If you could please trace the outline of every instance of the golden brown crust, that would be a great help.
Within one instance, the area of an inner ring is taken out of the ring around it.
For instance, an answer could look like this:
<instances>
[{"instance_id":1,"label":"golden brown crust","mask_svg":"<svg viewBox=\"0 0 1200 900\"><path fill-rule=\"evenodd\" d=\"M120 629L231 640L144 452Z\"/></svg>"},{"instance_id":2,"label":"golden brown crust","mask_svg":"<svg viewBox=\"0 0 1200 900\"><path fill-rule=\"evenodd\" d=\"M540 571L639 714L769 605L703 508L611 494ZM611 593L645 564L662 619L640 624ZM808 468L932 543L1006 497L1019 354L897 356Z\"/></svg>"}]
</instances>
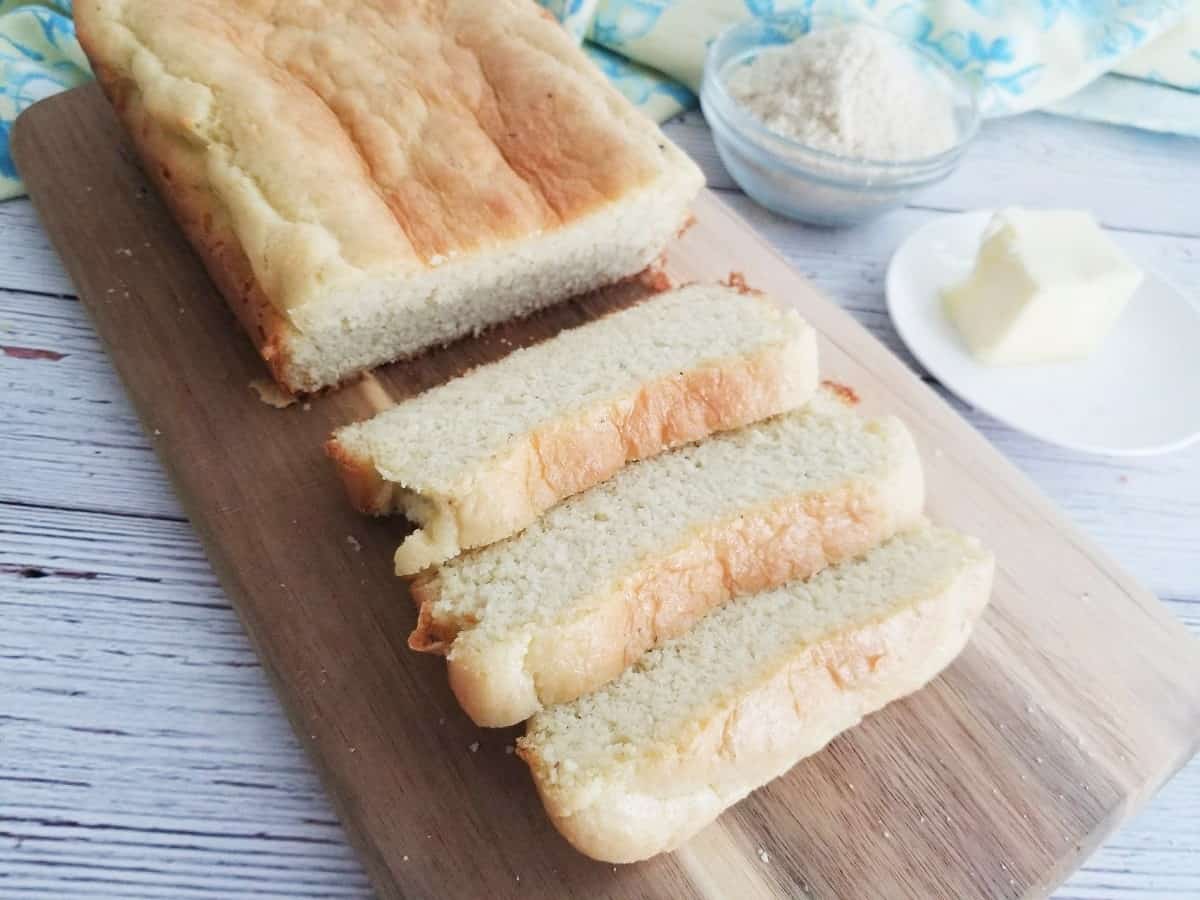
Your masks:
<instances>
[{"instance_id":1,"label":"golden brown crust","mask_svg":"<svg viewBox=\"0 0 1200 900\"><path fill-rule=\"evenodd\" d=\"M371 212L387 214L397 246L377 246L370 251L406 252L422 260L452 256L573 221L655 179L663 167L655 136L574 47L560 27L529 0L495 0L487 4L449 0L331 0L303 6L253 0L86 0L79 4L80 33L86 52L102 67L123 66L128 91L154 90L177 79L211 89L208 116L227 114L231 121L199 121L186 103L172 100L176 115L157 117L173 139L214 140L206 128L219 124L251 176L271 174L268 167L289 162L296 168L297 190L314 190L310 198L318 205L329 201L300 178L327 173L305 171L304 150L319 150L338 166L339 193L360 193L372 201ZM292 147L274 145L281 134L240 132L236 114L268 100L278 119L287 120ZM152 72L125 63L124 54L134 48L146 54L181 51ZM164 144L155 146L169 158L179 153ZM184 42L200 44L193 53Z\"/></svg>"},{"instance_id":2,"label":"golden brown crust","mask_svg":"<svg viewBox=\"0 0 1200 900\"><path fill-rule=\"evenodd\" d=\"M942 591L867 625L840 631L808 647L706 721L679 746L666 750L636 747L630 751L641 754L626 778L611 783L599 779L581 791L556 784L550 774L555 768L524 740L518 742L518 754L528 763L547 812L557 829L583 854L610 862L634 862L674 849L754 789L783 774L799 760L814 753L865 716L922 687L950 663L965 646L972 626L987 603L992 581L991 557L977 561Z\"/></svg>"},{"instance_id":3,"label":"golden brown crust","mask_svg":"<svg viewBox=\"0 0 1200 900\"><path fill-rule=\"evenodd\" d=\"M808 578L825 568L865 552L920 518L920 491L904 492L905 507L896 508L896 496L847 488L823 494L788 498L767 508L749 512L698 535L687 545L655 561L623 581L616 593L586 617L537 636L530 647L530 664L543 706L568 701L616 677L648 650L682 634L711 610L733 599Z\"/></svg>"},{"instance_id":4,"label":"golden brown crust","mask_svg":"<svg viewBox=\"0 0 1200 900\"><path fill-rule=\"evenodd\" d=\"M415 651L429 653L444 654L448 652L453 641L454 634L436 621L433 616L433 605L441 594L440 585L435 572L431 570L415 576L409 583L410 596L418 611L418 622L408 640L409 648Z\"/></svg>"},{"instance_id":5,"label":"golden brown crust","mask_svg":"<svg viewBox=\"0 0 1200 900\"><path fill-rule=\"evenodd\" d=\"M752 355L734 357L658 379L606 405L537 429L512 445L512 449L483 472L472 472L466 489L438 508L434 515L454 515L451 529L436 521L423 522L422 532L454 533L457 547L439 547L440 559L428 558L429 545L415 541L401 546L396 556L397 573L407 575L441 562L464 550L489 544L516 533L557 502L605 480L628 463L799 407L811 397L815 387L816 334L804 326L790 338ZM343 477L365 511L379 511L383 491L364 470L369 463L349 452L334 451Z\"/></svg>"},{"instance_id":6,"label":"golden brown crust","mask_svg":"<svg viewBox=\"0 0 1200 900\"><path fill-rule=\"evenodd\" d=\"M543 707L571 700L615 678L648 650L685 632L708 612L734 598L773 588L859 555L919 520L924 496L919 459L910 445L908 455L885 484L853 484L821 493L792 496L694 532L686 543L655 559L643 560L640 567L617 582L610 593L593 599L586 614L543 627L529 637L520 658L485 637L477 646L468 630L465 643L457 645L457 624L436 619L433 607L440 591L436 575L429 575L414 596L422 601L418 624L409 641L411 649L447 654L451 685L464 710L479 726L502 727L524 720Z\"/></svg>"},{"instance_id":7,"label":"golden brown crust","mask_svg":"<svg viewBox=\"0 0 1200 900\"><path fill-rule=\"evenodd\" d=\"M80 0L75 11L81 42L154 181L277 379L294 392L327 386L330 374L316 374L306 336L314 320L308 304L388 280L415 278L456 259L484 255L511 242L552 234L667 179L699 184L698 171L610 87L554 22L529 0L498 0L485 4L456 0L326 0L313 4L283 4L266 0ZM566 291L557 286L526 301L525 311L561 298ZM630 275L632 253L614 251L613 264L628 268L606 278ZM486 322L467 321L434 339L445 340Z\"/></svg>"},{"instance_id":8,"label":"golden brown crust","mask_svg":"<svg viewBox=\"0 0 1200 900\"><path fill-rule=\"evenodd\" d=\"M294 330L265 295L227 215L213 204L194 159L174 151L177 139L153 117L147 114L135 84L111 67L97 62L98 54L91 49L90 30L80 29L80 41L93 63L94 73L122 122L143 164L142 168L204 264L209 275L268 366L274 379L290 391L296 387L289 373L288 341Z\"/></svg>"},{"instance_id":9,"label":"golden brown crust","mask_svg":"<svg viewBox=\"0 0 1200 900\"><path fill-rule=\"evenodd\" d=\"M331 438L324 444L325 452L333 461L352 505L361 512L373 515L385 515L394 512L396 507L394 485L380 476L370 458L355 453L335 438Z\"/></svg>"}]
</instances>

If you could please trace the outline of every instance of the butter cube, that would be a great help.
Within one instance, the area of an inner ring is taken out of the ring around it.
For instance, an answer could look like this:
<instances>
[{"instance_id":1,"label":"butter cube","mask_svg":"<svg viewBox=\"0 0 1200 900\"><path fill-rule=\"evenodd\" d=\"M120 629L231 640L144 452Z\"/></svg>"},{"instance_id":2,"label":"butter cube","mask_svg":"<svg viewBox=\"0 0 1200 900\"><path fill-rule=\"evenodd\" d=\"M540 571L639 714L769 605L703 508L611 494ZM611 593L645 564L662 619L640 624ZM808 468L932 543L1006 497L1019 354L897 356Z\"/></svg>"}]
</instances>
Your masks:
<instances>
[{"instance_id":1,"label":"butter cube","mask_svg":"<svg viewBox=\"0 0 1200 900\"><path fill-rule=\"evenodd\" d=\"M1096 349L1111 329L1125 305L1142 280L1142 273L1085 212L1065 210L1029 210L1012 208L995 213L986 231L972 272L964 283L945 292L946 310L973 354L982 362L999 366L1080 359Z\"/></svg>"}]
</instances>

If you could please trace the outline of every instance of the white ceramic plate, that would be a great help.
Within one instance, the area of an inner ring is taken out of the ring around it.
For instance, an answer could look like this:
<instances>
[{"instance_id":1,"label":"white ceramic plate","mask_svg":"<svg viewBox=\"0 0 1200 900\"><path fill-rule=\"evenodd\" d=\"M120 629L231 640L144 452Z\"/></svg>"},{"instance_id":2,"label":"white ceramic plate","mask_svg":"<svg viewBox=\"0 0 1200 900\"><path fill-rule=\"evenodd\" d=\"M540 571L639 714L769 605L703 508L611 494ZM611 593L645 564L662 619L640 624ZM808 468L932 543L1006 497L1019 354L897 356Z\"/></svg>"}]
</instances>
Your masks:
<instances>
[{"instance_id":1,"label":"white ceramic plate","mask_svg":"<svg viewBox=\"0 0 1200 900\"><path fill-rule=\"evenodd\" d=\"M996 367L982 365L972 357L942 309L941 291L969 275L983 231L992 214L986 210L942 217L916 232L895 252L888 269L886 289L890 315L901 338L929 372L963 400L1011 426L1046 441L1077 450L1116 455L1147 455L1178 449L1200 438L1200 307L1151 272L1099 350L1083 361L1030 366Z\"/></svg>"}]
</instances>

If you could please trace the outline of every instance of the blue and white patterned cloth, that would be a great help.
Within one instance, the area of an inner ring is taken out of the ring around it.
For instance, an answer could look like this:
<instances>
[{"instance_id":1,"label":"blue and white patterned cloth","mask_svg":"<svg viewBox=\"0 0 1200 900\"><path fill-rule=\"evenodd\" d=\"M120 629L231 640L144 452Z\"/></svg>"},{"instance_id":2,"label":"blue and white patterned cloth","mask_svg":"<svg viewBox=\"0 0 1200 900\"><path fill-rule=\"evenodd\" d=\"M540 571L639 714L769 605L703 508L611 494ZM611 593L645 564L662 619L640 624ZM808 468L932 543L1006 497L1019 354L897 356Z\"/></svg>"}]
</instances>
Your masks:
<instances>
[{"instance_id":1,"label":"blue and white patterned cloth","mask_svg":"<svg viewBox=\"0 0 1200 900\"><path fill-rule=\"evenodd\" d=\"M783 15L795 20L803 30L813 18L872 19L935 53L966 75L978 88L986 115L997 116L1044 108L1081 117L1200 136L1200 2L1196 0L540 0L579 39L609 55L606 71L626 94L660 120L691 103L678 87L698 88L707 44L726 26L751 16ZM639 65L627 70L624 59Z\"/></svg>"},{"instance_id":2,"label":"blue and white patterned cloth","mask_svg":"<svg viewBox=\"0 0 1200 900\"><path fill-rule=\"evenodd\" d=\"M46 0L42 2L27 0L0 0L0 199L21 195L23 189L9 152L9 133L17 115L34 102L59 91L82 83L91 77L87 62L74 36L70 0Z\"/></svg>"},{"instance_id":3,"label":"blue and white patterned cloth","mask_svg":"<svg viewBox=\"0 0 1200 900\"><path fill-rule=\"evenodd\" d=\"M538 0L562 22L610 79L647 113L660 121L693 104L708 44L725 26L754 15L787 15L804 27L815 17L870 18L940 55L976 83L987 115L997 116L1039 108L1085 118L1200 136L1200 0ZM16 115L35 100L87 80L91 72L74 36L70 0L0 0L0 200L23 192L8 150L8 135Z\"/></svg>"}]
</instances>

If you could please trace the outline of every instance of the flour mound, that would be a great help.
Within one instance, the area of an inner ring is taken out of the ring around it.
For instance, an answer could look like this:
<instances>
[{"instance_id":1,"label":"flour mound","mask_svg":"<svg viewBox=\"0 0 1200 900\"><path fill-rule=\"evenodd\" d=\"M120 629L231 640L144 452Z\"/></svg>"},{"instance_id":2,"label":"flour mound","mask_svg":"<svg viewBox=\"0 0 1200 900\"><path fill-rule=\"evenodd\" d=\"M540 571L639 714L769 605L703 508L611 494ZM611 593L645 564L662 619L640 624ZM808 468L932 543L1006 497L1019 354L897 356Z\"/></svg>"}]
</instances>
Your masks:
<instances>
[{"instance_id":1,"label":"flour mound","mask_svg":"<svg viewBox=\"0 0 1200 900\"><path fill-rule=\"evenodd\" d=\"M952 96L945 76L930 64L926 64L898 38L878 28L862 25L845 25L814 32L787 45L762 51L749 63L735 67L725 78L726 88L731 97L775 133L820 150L852 158L879 161L905 161L931 156L949 149L958 142Z\"/></svg>"}]
</instances>

